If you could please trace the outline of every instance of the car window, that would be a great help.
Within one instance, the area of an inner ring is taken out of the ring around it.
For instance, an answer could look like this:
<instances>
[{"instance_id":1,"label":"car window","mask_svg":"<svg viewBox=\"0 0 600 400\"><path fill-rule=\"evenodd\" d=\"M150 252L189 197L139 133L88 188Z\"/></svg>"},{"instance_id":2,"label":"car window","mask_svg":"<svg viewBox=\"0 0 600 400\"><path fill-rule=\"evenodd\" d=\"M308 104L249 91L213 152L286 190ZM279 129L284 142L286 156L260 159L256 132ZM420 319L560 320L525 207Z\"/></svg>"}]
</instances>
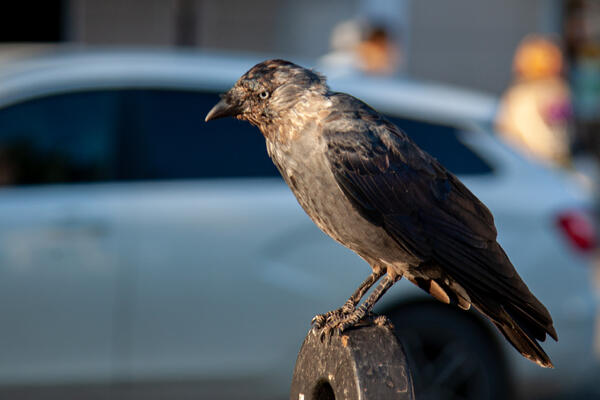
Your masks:
<instances>
[{"instance_id":1,"label":"car window","mask_svg":"<svg viewBox=\"0 0 600 400\"><path fill-rule=\"evenodd\" d=\"M39 98L0 109L0 185L14 185L97 181L114 179L115 175L113 161L114 157L113 144L118 114L117 95L109 91L102 92L75 93Z\"/></svg>"},{"instance_id":2,"label":"car window","mask_svg":"<svg viewBox=\"0 0 600 400\"><path fill-rule=\"evenodd\" d=\"M264 138L258 129L248 124L229 117L206 123L204 119L209 110L220 100L218 94L206 92L173 90L152 90L145 89L123 91L124 120L119 148L121 164L119 168L123 179L167 179L231 177L254 177L279 176L278 172L268 156Z\"/></svg>"},{"instance_id":3,"label":"car window","mask_svg":"<svg viewBox=\"0 0 600 400\"><path fill-rule=\"evenodd\" d=\"M387 118L399 127L424 150L433 156L450 171L458 175L479 175L492 173L494 168L471 149L462 143L458 137L460 130L453 126L434 123L414 119L389 116Z\"/></svg>"},{"instance_id":4,"label":"car window","mask_svg":"<svg viewBox=\"0 0 600 400\"><path fill-rule=\"evenodd\" d=\"M17 185L131 180L175 179L218 177L259 177L280 176L267 154L265 141L259 130L246 123L230 118L204 123L205 114L220 100L217 93L177 90L141 89L124 89L120 90L101 90L60 94L31 100L0 109L0 185Z\"/></svg>"},{"instance_id":5,"label":"car window","mask_svg":"<svg viewBox=\"0 0 600 400\"><path fill-rule=\"evenodd\" d=\"M136 180L234 177L265 177L280 176L267 154L264 139L258 129L246 123L229 118L204 123L204 116L219 99L216 93L196 91L153 89L127 89L123 90L100 90L62 94L35 99L0 109L0 185L9 185ZM458 130L454 127L406 118L388 117L451 171L457 174L484 174L493 171L488 164L458 139Z\"/></svg>"}]
</instances>

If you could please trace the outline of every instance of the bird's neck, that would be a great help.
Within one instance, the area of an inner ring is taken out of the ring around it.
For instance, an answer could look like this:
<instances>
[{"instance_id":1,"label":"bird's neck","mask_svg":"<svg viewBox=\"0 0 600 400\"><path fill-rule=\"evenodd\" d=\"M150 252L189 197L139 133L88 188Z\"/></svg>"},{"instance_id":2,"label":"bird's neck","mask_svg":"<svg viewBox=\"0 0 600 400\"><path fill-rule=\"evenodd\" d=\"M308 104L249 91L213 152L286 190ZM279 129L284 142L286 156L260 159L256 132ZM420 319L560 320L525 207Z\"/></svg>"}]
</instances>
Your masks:
<instances>
[{"instance_id":1,"label":"bird's neck","mask_svg":"<svg viewBox=\"0 0 600 400\"><path fill-rule=\"evenodd\" d=\"M295 101L291 107L274 113L271 117L262 121L258 126L261 131L267 140L277 145L288 145L298 139L306 129L316 125L330 114L331 101L325 95L318 93L305 93Z\"/></svg>"}]
</instances>

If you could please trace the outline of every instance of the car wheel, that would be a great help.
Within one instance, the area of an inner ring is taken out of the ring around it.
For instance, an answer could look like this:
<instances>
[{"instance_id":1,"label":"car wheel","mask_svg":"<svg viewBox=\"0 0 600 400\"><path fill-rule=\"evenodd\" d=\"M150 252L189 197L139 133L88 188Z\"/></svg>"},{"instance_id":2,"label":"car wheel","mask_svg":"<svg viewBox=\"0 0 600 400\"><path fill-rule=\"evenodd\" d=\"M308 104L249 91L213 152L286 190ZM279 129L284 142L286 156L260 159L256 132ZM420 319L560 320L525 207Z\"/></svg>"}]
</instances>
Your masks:
<instances>
[{"instance_id":1,"label":"car wheel","mask_svg":"<svg viewBox=\"0 0 600 400\"><path fill-rule=\"evenodd\" d=\"M497 400L510 398L511 390L503 356L492 334L475 315L443 304L421 303L401 307L387 313L395 328L399 338L403 344L411 362L416 398L421 400L460 399Z\"/></svg>"}]
</instances>

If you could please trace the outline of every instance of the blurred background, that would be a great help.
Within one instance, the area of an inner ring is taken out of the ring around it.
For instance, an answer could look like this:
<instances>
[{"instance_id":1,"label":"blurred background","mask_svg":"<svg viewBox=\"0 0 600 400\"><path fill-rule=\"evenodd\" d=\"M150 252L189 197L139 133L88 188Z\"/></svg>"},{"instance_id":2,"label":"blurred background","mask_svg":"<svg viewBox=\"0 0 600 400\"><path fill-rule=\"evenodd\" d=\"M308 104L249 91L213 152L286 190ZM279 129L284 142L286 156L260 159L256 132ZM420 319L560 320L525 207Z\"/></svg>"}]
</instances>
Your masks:
<instances>
[{"instance_id":1,"label":"blurred background","mask_svg":"<svg viewBox=\"0 0 600 400\"><path fill-rule=\"evenodd\" d=\"M340 306L369 272L369 266L320 232L302 211L269 160L260 131L236 120L218 120L205 125L203 117L240 75L265 58L285 58L327 74L332 89L351 93L379 110L465 182L494 212L500 241L524 280L552 313L560 342L543 344L557 368L546 371L521 358L480 315L444 306L404 281L394 287L377 309L392 319L412 361L418 399L600 399L597 377L600 372L599 265L596 246L600 144L600 0L479 1L389 0L218 0L50 0L5 2L0 10L0 398L143 398L282 399L288 396L295 358L314 315Z\"/></svg>"},{"instance_id":2,"label":"blurred background","mask_svg":"<svg viewBox=\"0 0 600 400\"><path fill-rule=\"evenodd\" d=\"M28 2L5 6L1 36L3 42L45 42L95 46L132 46L192 47L198 49L221 49L267 53L314 59L332 51L332 36L344 22L355 25L345 29L345 42L360 41L370 28L379 27L387 33L402 57L395 73L404 72L414 77L435 80L488 91L499 95L511 79L510 67L517 44L529 33L547 34L563 40L571 62L593 59L593 47L597 38L597 7L594 2L547 0L526 2L508 1L501 4L462 0L449 5L430 0L420 1L399 0L353 1L283 1L140 1L124 1L47 1L33 9Z\"/></svg>"}]
</instances>

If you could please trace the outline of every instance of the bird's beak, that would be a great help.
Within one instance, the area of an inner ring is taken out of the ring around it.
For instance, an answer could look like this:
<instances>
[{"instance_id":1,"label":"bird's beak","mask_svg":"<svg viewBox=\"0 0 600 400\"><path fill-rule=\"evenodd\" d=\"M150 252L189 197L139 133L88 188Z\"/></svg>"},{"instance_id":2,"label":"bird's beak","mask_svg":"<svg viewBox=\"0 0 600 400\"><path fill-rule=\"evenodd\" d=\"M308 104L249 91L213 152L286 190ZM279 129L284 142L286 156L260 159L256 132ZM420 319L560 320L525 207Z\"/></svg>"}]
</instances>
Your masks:
<instances>
[{"instance_id":1,"label":"bird's beak","mask_svg":"<svg viewBox=\"0 0 600 400\"><path fill-rule=\"evenodd\" d=\"M227 101L227 97L223 97L208 113L205 118L205 122L216 119L231 116L236 116L239 112L239 108L236 104L231 104Z\"/></svg>"}]
</instances>

